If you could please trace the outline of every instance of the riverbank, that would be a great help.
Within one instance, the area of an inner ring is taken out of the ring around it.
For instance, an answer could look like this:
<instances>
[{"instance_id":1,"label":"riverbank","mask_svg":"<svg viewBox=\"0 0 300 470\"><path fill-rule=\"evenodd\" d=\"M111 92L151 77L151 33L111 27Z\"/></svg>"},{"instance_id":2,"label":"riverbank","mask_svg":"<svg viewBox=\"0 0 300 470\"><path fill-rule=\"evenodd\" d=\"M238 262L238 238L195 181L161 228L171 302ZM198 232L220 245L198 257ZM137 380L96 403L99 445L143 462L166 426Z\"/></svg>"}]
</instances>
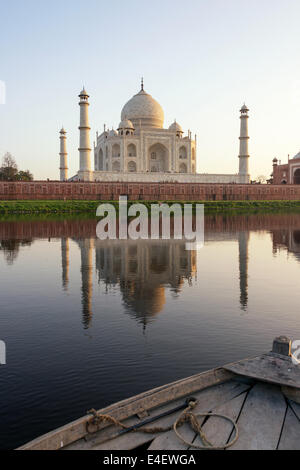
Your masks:
<instances>
[{"instance_id":1,"label":"riverbank","mask_svg":"<svg viewBox=\"0 0 300 470\"><path fill-rule=\"evenodd\" d=\"M0 201L0 214L62 214L95 214L98 207L102 202L100 201L84 201L80 200L56 201ZM229 213L236 212L278 211L279 210L300 210L300 200L296 201L292 200L272 201L199 201L195 202L183 201L160 201L161 204L164 203L171 205L175 203L182 205L192 203L194 207L198 204L204 204L206 212L212 213L229 212ZM145 204L149 209L152 204L158 203L156 201L128 201L128 207L136 202ZM102 201L105 203L109 203L113 204L118 212L119 205L119 201Z\"/></svg>"}]
</instances>

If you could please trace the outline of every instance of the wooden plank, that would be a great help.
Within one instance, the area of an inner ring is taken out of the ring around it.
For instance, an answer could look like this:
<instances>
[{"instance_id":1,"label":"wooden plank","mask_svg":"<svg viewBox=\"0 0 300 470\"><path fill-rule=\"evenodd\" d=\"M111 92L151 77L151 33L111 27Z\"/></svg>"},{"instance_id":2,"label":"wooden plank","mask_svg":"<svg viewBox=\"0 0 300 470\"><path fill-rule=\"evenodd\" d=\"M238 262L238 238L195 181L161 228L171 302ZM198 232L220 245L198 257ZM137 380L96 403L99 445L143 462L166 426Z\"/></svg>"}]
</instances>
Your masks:
<instances>
[{"instance_id":1,"label":"wooden plank","mask_svg":"<svg viewBox=\"0 0 300 470\"><path fill-rule=\"evenodd\" d=\"M103 442L104 431L98 435L98 445L91 447L97 450L130 450L145 443L152 441L156 437L161 437L165 434L173 433L171 431L159 435L155 434L150 435L138 432L133 433L121 436L114 439L109 442L100 443L102 439ZM212 387L203 391L192 394L202 404L206 397L215 396L215 400L220 400L219 396L223 398L235 394L242 393L247 386L231 381L225 382L227 383ZM159 420L147 427L167 427L172 425L183 411L182 409L181 411ZM181 404L183 399L181 399L174 403L174 402L163 407L158 408L151 415L156 416ZM187 433L190 429L187 424ZM177 449L182 447L176 447Z\"/></svg>"},{"instance_id":2,"label":"wooden plank","mask_svg":"<svg viewBox=\"0 0 300 470\"><path fill-rule=\"evenodd\" d=\"M300 421L300 405L290 400L288 400L289 404L294 412Z\"/></svg>"},{"instance_id":3,"label":"wooden plank","mask_svg":"<svg viewBox=\"0 0 300 470\"><path fill-rule=\"evenodd\" d=\"M248 359L232 364L224 366L224 369L240 375L256 379L265 382L283 385L293 387L300 389L300 368L292 363L291 358L273 353L269 353L252 359Z\"/></svg>"},{"instance_id":4,"label":"wooden plank","mask_svg":"<svg viewBox=\"0 0 300 470\"><path fill-rule=\"evenodd\" d=\"M283 428L281 438L279 443L278 450L300 450L300 422L290 406L288 406L286 417Z\"/></svg>"},{"instance_id":5,"label":"wooden plank","mask_svg":"<svg viewBox=\"0 0 300 470\"><path fill-rule=\"evenodd\" d=\"M196 397L199 401L197 407L192 411L196 414L202 412L207 413L216 407L225 403L231 400L249 389L248 384L242 384L232 381L217 386L203 391ZM173 430L157 437L150 446L148 450L187 450L189 447L180 441ZM186 425L180 428L180 434L189 442L193 442L196 436L196 435L189 425ZM205 418L199 418L199 422L201 425Z\"/></svg>"},{"instance_id":6,"label":"wooden plank","mask_svg":"<svg viewBox=\"0 0 300 470\"><path fill-rule=\"evenodd\" d=\"M277 448L286 411L287 405L279 387L268 384L259 383L251 389L248 395L237 424L239 429L239 439L231 448L231 450L274 450Z\"/></svg>"},{"instance_id":7,"label":"wooden plank","mask_svg":"<svg viewBox=\"0 0 300 470\"><path fill-rule=\"evenodd\" d=\"M109 441L106 441L103 443L94 444L89 450L131 450L135 449L140 446L151 442L158 434L145 434L141 432L132 432L115 438ZM172 426L176 419L179 417L183 410L158 420L146 427L160 427L167 428ZM164 412L168 408L173 408L173 404L168 406L158 408L153 416L158 415ZM103 438L103 436L100 436L100 442Z\"/></svg>"},{"instance_id":8,"label":"wooden plank","mask_svg":"<svg viewBox=\"0 0 300 470\"><path fill-rule=\"evenodd\" d=\"M135 415L142 408L149 411L168 402L174 401L178 398L183 397L216 384L224 382L232 378L233 374L221 368L217 368L188 378L177 381L171 384L160 387L122 401L98 411L102 414L108 414L121 421ZM86 427L91 418L89 415L84 417L36 439L18 449L19 450L57 450L81 439L87 435ZM102 425L103 430L108 425Z\"/></svg>"},{"instance_id":9,"label":"wooden plank","mask_svg":"<svg viewBox=\"0 0 300 470\"><path fill-rule=\"evenodd\" d=\"M226 445L234 429L234 427L231 422L220 417L210 417L203 427L203 431L208 440L216 447L221 447ZM247 392L241 395L218 407L212 410L213 413L221 414L230 418L236 421L239 416L246 398ZM195 439L194 444L202 446L205 444L201 440L200 435ZM198 450L191 446L189 450Z\"/></svg>"},{"instance_id":10,"label":"wooden plank","mask_svg":"<svg viewBox=\"0 0 300 470\"><path fill-rule=\"evenodd\" d=\"M116 436L121 429L110 425L110 427L102 430L93 435L87 440L83 439L72 444L65 449L68 450L106 450L104 449L113 450L131 450L148 442L150 442L154 439L155 435L138 432L133 432L120 436ZM171 410L184 403L185 398L181 398L173 402L157 408L151 411L151 415L146 418L158 416L167 411ZM155 427L160 426L167 427L171 425L176 417L184 410L182 410L167 417L160 419L149 425L146 427ZM122 422L128 426L132 426L141 422L143 420L133 417Z\"/></svg>"}]
</instances>

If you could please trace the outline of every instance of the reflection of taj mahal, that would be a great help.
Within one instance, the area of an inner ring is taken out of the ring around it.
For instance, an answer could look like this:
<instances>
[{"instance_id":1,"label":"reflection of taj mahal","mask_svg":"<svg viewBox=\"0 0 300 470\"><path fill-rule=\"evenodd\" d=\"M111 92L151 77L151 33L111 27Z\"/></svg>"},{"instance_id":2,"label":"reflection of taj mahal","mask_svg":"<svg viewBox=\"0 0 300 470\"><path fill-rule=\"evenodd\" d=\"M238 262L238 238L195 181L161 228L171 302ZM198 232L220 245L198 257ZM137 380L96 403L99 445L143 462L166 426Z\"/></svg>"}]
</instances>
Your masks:
<instances>
[{"instance_id":1,"label":"reflection of taj mahal","mask_svg":"<svg viewBox=\"0 0 300 470\"><path fill-rule=\"evenodd\" d=\"M140 241L136 242L104 241L89 239L73 240L78 243L81 254L82 300L83 314L83 321L85 328L89 328L92 317L93 271L93 254L95 250L95 263L99 283L103 282L106 287L118 285L122 294L123 300L126 310L145 326L151 318L163 310L165 303L165 291L168 287L176 296L180 291L184 280L191 281L196 272L196 252L185 251L185 243L178 241ZM62 280L63 288L67 290L69 279L69 243L68 239L62 239Z\"/></svg>"},{"instance_id":2,"label":"reflection of taj mahal","mask_svg":"<svg viewBox=\"0 0 300 470\"><path fill-rule=\"evenodd\" d=\"M92 165L90 136L89 109L89 96L84 88L79 95L80 119L79 172L69 181L112 182L156 182L205 183L249 183L248 120L248 108L244 105L241 110L241 124L239 166L239 173L233 174L200 174L196 172L197 156L197 136L193 138L190 130L185 134L182 128L176 120L168 127L164 129L164 112L160 104L149 94L145 91L143 81L141 90L126 103L121 112L121 121L116 130L104 128L101 134L97 132L94 144L94 165ZM66 132L63 128L60 133L60 178L62 182L68 180L68 170L66 136Z\"/></svg>"},{"instance_id":3,"label":"reflection of taj mahal","mask_svg":"<svg viewBox=\"0 0 300 470\"><path fill-rule=\"evenodd\" d=\"M137 320L145 325L154 316L162 311L166 302L165 295L165 289L169 287L174 294L179 293L185 279L191 281L196 272L196 252L185 251L185 243L172 240L164 241L154 241L124 242L108 241L104 242L96 241L96 267L99 275L99 279L110 285L119 284L125 307Z\"/></svg>"},{"instance_id":4,"label":"reflection of taj mahal","mask_svg":"<svg viewBox=\"0 0 300 470\"><path fill-rule=\"evenodd\" d=\"M81 256L81 291L83 323L86 329L90 327L93 314L92 300L93 292L93 270L95 265L99 284L103 283L106 289L117 287L121 293L125 310L140 323L145 327L156 315L163 311L166 303L166 293L168 289L176 297L181 291L185 281L190 284L196 276L197 271L196 252L185 250L185 242L177 240L151 240L127 241L111 240L102 241L91 238L84 239L72 239L79 245ZM238 234L229 236L229 240L237 240L239 249L240 297L241 310L246 310L248 302L248 250L249 236L248 232L239 232ZM69 277L69 239L62 239L62 283L64 291L68 289ZM216 234L212 234L214 241ZM95 255L95 262L92 261Z\"/></svg>"}]
</instances>

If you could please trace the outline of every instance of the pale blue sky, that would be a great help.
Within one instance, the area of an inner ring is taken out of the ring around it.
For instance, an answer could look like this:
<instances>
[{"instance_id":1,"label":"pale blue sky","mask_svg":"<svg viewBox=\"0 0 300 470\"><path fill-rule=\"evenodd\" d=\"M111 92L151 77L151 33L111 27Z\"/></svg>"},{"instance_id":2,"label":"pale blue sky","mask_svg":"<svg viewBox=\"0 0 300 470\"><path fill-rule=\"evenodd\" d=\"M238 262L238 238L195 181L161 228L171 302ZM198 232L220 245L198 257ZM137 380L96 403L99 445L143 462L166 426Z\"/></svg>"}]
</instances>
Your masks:
<instances>
[{"instance_id":1,"label":"pale blue sky","mask_svg":"<svg viewBox=\"0 0 300 470\"><path fill-rule=\"evenodd\" d=\"M18 0L12 1L0 0L1 27L0 32L0 79L7 83L7 103L0 106L0 157L8 150L13 154L21 168L31 170L37 179L59 178L59 129L63 123L68 133L68 143L70 176L76 173L78 166L78 129L79 111L77 94L84 84L91 96L90 117L93 141L96 130L102 131L104 122L110 127L118 127L122 107L139 89L141 75L145 80L145 88L164 108L167 127L176 118L185 130L190 129L198 135L198 172L236 173L238 169L239 138L239 109L245 100L250 110L250 167L252 176L271 173L273 156L285 161L288 154L295 155L300 149L300 43L299 38L300 0L156 0L146 1L56 0Z\"/></svg>"}]
</instances>

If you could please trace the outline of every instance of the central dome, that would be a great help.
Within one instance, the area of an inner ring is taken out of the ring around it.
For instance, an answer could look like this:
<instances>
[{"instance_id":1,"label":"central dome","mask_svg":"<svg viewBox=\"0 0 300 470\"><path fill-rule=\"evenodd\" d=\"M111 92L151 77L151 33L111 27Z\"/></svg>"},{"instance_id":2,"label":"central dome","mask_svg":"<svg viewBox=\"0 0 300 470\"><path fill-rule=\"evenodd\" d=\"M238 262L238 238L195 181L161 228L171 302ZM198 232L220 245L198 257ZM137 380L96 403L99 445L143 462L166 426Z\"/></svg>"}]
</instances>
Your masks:
<instances>
[{"instance_id":1,"label":"central dome","mask_svg":"<svg viewBox=\"0 0 300 470\"><path fill-rule=\"evenodd\" d=\"M130 100L127 103L124 107L121 114L121 120L130 120L133 124L137 130L141 125L142 127L159 128L163 128L164 120L164 111L160 105L152 96L147 93L142 89L141 91Z\"/></svg>"}]
</instances>

